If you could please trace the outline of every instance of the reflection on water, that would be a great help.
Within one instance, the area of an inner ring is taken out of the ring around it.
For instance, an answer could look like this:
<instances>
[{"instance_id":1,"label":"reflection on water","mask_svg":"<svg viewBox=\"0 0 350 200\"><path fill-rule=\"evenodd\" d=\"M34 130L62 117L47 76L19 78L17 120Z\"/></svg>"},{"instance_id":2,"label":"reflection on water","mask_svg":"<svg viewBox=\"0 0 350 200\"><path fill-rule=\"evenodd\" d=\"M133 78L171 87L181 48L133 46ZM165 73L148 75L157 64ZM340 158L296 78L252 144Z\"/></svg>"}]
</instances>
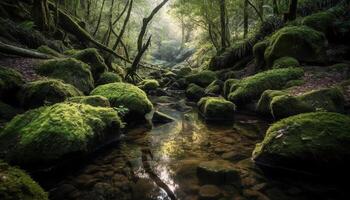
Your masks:
<instances>
[{"instance_id":1,"label":"reflection on water","mask_svg":"<svg viewBox=\"0 0 350 200\"><path fill-rule=\"evenodd\" d=\"M217 186L225 199L301 199L325 199L325 194L332 193L328 188L311 186L301 187L299 183L295 183L284 180L280 181L267 179L250 161L250 156L255 144L261 140L268 124L254 117L237 116L234 124L218 125L208 125L199 119L195 110L185 113L174 110L167 106L162 106L159 110L173 117L177 121L154 127L151 131L133 130L126 134L124 140L114 148L96 158L87 166L75 174L66 178L51 190L51 199L96 199L107 200L111 199L122 200L140 199L144 200L151 199L171 199L162 184L166 185L178 200L197 200L203 184L197 178L197 167L202 161L217 160L225 160L235 165L240 172L241 182L239 186L232 184ZM152 176L152 171L160 179L161 183ZM147 171L147 165L151 171Z\"/></svg>"}]
</instances>

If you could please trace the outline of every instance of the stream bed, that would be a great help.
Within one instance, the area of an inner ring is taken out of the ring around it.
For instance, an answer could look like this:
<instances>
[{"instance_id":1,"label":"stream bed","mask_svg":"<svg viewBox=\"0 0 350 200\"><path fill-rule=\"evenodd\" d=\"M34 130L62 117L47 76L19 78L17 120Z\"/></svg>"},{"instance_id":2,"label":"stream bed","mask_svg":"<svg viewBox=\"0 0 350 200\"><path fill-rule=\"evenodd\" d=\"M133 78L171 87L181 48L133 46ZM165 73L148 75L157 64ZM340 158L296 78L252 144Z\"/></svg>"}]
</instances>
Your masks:
<instances>
[{"instance_id":1,"label":"stream bed","mask_svg":"<svg viewBox=\"0 0 350 200\"><path fill-rule=\"evenodd\" d=\"M249 116L237 113L234 123L210 125L201 120L196 109L189 107L191 109L176 109L175 103L155 103L157 110L169 115L176 120L166 124L156 125L150 130L143 127L135 128L124 135L119 143L99 154L75 172L61 178L59 182L52 184L47 188L50 192L50 199L57 200L139 200L201 200L212 199L233 200L256 199L261 200L274 199L278 200L291 199L330 199L346 199L347 191L339 188L339 183L309 179L305 181L303 177L286 177L277 175L273 176L264 174L250 159L255 144L261 141L269 123L254 116ZM206 183L206 177L201 177L198 173L198 166L202 163L207 161L216 162L220 166L222 162L234 166L239 175L238 180L231 183L222 182Z\"/></svg>"}]
</instances>

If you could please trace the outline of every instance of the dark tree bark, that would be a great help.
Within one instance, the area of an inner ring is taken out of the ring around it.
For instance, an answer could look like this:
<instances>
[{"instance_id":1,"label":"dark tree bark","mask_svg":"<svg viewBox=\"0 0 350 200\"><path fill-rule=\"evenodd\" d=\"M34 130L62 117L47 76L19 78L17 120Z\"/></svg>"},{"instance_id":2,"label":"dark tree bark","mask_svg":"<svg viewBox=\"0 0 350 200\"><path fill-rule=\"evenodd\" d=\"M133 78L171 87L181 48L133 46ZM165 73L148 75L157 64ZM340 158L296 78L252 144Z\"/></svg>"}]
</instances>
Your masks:
<instances>
[{"instance_id":1,"label":"dark tree bark","mask_svg":"<svg viewBox=\"0 0 350 200\"><path fill-rule=\"evenodd\" d=\"M220 14L221 30L221 51L225 50L227 47L227 32L226 28L227 24L226 21L226 7L225 0L220 0Z\"/></svg>"},{"instance_id":2,"label":"dark tree bark","mask_svg":"<svg viewBox=\"0 0 350 200\"><path fill-rule=\"evenodd\" d=\"M273 0L273 11L274 15L279 15L279 9L278 5L277 0Z\"/></svg>"},{"instance_id":3,"label":"dark tree bark","mask_svg":"<svg viewBox=\"0 0 350 200\"><path fill-rule=\"evenodd\" d=\"M289 8L288 13L285 13L284 18L285 21L291 21L296 19L296 14L297 10L298 0L290 0L289 3Z\"/></svg>"},{"instance_id":4,"label":"dark tree bark","mask_svg":"<svg viewBox=\"0 0 350 200\"><path fill-rule=\"evenodd\" d=\"M248 32L248 25L249 27L248 20L248 16L249 18L248 11L248 0L244 0L244 6L243 11L244 19L243 23L244 29L243 37L246 38L247 38Z\"/></svg>"},{"instance_id":5,"label":"dark tree bark","mask_svg":"<svg viewBox=\"0 0 350 200\"><path fill-rule=\"evenodd\" d=\"M103 9L105 4L105 0L103 0L99 15L99 16L96 26L94 33L93 31L93 36L96 36L97 33L99 28L102 16Z\"/></svg>"},{"instance_id":6,"label":"dark tree bark","mask_svg":"<svg viewBox=\"0 0 350 200\"><path fill-rule=\"evenodd\" d=\"M51 24L52 22L48 6L48 1L46 0L34 0L33 2L32 15L34 19L34 22L38 29L42 31L50 31L52 24Z\"/></svg>"}]
</instances>

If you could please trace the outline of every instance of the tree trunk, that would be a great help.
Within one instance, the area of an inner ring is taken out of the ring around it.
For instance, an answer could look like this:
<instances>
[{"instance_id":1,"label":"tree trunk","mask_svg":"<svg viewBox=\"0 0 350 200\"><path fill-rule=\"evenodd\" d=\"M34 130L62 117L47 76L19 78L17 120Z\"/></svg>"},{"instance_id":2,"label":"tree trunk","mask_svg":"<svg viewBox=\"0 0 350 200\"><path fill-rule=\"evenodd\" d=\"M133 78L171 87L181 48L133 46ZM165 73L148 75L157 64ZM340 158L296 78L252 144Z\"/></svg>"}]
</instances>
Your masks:
<instances>
[{"instance_id":1,"label":"tree trunk","mask_svg":"<svg viewBox=\"0 0 350 200\"><path fill-rule=\"evenodd\" d=\"M99 28L102 16L103 8L104 8L105 0L103 0L99 15L99 16L96 26L94 33L93 31L93 36L96 36L97 33Z\"/></svg>"},{"instance_id":2,"label":"tree trunk","mask_svg":"<svg viewBox=\"0 0 350 200\"><path fill-rule=\"evenodd\" d=\"M33 4L32 13L32 17L33 15L35 25L37 26L39 30L44 31L50 31L51 25L51 19L50 12L49 12L47 0L34 0Z\"/></svg>"},{"instance_id":3,"label":"tree trunk","mask_svg":"<svg viewBox=\"0 0 350 200\"><path fill-rule=\"evenodd\" d=\"M22 48L15 46L10 45L0 42L0 52L3 53L7 54L20 56L32 58L47 59L53 58L52 56L45 54L32 50Z\"/></svg>"},{"instance_id":4,"label":"tree trunk","mask_svg":"<svg viewBox=\"0 0 350 200\"><path fill-rule=\"evenodd\" d=\"M227 26L226 19L226 7L225 0L220 0L220 14L221 30L221 51L224 51L227 47L227 38L226 33L227 35L226 24Z\"/></svg>"},{"instance_id":5,"label":"tree trunk","mask_svg":"<svg viewBox=\"0 0 350 200\"><path fill-rule=\"evenodd\" d=\"M289 8L288 13L286 13L284 17L285 21L291 21L296 19L296 14L297 10L298 0L290 0L289 3Z\"/></svg>"},{"instance_id":6,"label":"tree trunk","mask_svg":"<svg viewBox=\"0 0 350 200\"><path fill-rule=\"evenodd\" d=\"M246 38L247 38L248 32L248 25L249 27L248 20L248 16L249 18L248 11L248 0L244 0L244 6L243 11L244 23L243 21L244 25L244 30L243 37Z\"/></svg>"}]
</instances>

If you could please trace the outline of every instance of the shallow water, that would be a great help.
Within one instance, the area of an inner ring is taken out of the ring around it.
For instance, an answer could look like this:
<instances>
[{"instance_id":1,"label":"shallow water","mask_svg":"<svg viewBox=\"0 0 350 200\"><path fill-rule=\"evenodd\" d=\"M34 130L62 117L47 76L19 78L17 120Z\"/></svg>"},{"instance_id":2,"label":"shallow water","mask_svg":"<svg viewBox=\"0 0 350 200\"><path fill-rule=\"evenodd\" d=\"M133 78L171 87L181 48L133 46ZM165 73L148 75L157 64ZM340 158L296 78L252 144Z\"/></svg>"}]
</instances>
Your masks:
<instances>
[{"instance_id":1,"label":"shallow water","mask_svg":"<svg viewBox=\"0 0 350 200\"><path fill-rule=\"evenodd\" d=\"M79 199L110 200L115 199L120 200L135 199L169 199L190 200L203 199L199 194L204 183L198 179L197 167L201 162L213 160L226 160L232 163L238 170L241 181L237 183L217 185L221 194L219 199L274 199L278 200L285 199L344 199L346 193L330 182L320 184L312 180L306 180L266 176L250 160L251 153L256 143L261 141L269 123L252 116L237 115L234 123L215 125L208 125L199 118L196 110L191 110L187 112L183 112L173 109L171 105L158 104L158 110L172 116L176 121L166 124L154 126L152 130L147 130L143 128L136 128L129 131L122 139L120 143L100 154L85 165L79 170L64 178L58 183L51 186L50 199Z\"/></svg>"}]
</instances>

